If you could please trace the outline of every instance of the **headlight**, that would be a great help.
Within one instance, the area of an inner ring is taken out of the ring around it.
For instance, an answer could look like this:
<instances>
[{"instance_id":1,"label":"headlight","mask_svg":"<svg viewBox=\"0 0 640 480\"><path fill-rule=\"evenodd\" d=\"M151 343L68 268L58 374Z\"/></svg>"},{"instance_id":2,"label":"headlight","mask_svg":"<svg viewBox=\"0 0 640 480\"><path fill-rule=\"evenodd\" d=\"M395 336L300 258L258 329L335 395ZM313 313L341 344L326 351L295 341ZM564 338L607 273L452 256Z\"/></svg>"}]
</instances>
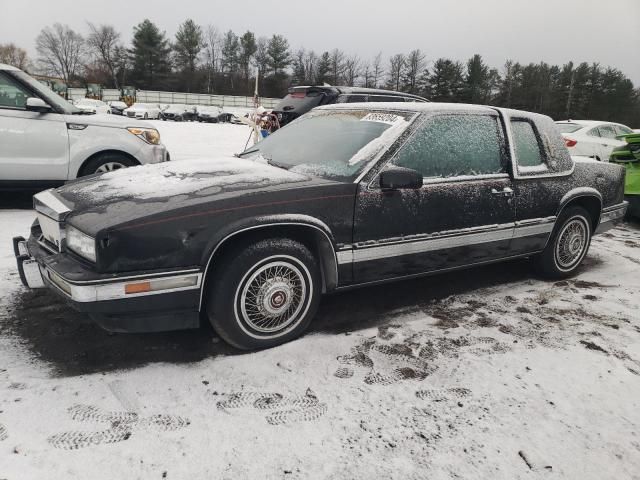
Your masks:
<instances>
[{"instance_id":1,"label":"headlight","mask_svg":"<svg viewBox=\"0 0 640 480\"><path fill-rule=\"evenodd\" d=\"M67 224L66 229L66 246L77 254L93 262L96 262L96 254L95 239L81 232L77 229Z\"/></svg>"},{"instance_id":2,"label":"headlight","mask_svg":"<svg viewBox=\"0 0 640 480\"><path fill-rule=\"evenodd\" d=\"M126 129L131 133L137 136L146 142L150 144L156 145L160 144L160 134L156 129L148 128L130 127Z\"/></svg>"}]
</instances>

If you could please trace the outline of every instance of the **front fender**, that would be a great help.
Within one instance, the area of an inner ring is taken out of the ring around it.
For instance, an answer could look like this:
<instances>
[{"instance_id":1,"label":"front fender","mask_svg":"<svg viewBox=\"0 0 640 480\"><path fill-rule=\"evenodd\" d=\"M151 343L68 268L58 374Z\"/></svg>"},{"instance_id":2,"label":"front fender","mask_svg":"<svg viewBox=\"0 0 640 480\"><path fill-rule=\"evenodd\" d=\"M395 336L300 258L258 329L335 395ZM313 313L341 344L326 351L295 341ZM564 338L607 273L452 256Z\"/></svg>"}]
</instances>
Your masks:
<instances>
[{"instance_id":1,"label":"front fender","mask_svg":"<svg viewBox=\"0 0 640 480\"><path fill-rule=\"evenodd\" d=\"M336 243L330 228L325 223L318 219L309 215L291 214L284 214L280 215L274 215L247 217L227 225L216 232L214 236L210 239L205 249L201 261L201 265L207 265L206 269L210 260L224 243L235 235L252 230L256 230L282 225L291 225L306 226L319 231L328 239L335 253L336 247Z\"/></svg>"},{"instance_id":2,"label":"front fender","mask_svg":"<svg viewBox=\"0 0 640 480\"><path fill-rule=\"evenodd\" d=\"M119 151L129 155L139 161L139 152L145 146L143 141L123 128L114 128L89 125L85 130L69 130L70 161L69 172L69 179L74 179L78 177L78 174L84 163L88 158L103 151Z\"/></svg>"}]
</instances>

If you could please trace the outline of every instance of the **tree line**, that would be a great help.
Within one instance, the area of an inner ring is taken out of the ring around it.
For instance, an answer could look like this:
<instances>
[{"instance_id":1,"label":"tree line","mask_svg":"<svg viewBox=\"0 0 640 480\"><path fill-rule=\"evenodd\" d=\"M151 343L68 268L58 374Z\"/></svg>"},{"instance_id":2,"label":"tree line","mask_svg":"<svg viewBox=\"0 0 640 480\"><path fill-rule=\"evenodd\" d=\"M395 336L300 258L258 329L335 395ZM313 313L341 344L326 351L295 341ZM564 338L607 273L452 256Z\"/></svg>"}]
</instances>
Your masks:
<instances>
[{"instance_id":1,"label":"tree line","mask_svg":"<svg viewBox=\"0 0 640 480\"><path fill-rule=\"evenodd\" d=\"M291 85L323 84L385 88L421 95L433 101L488 104L543 113L555 118L585 118L616 121L640 127L640 91L619 69L594 63L551 65L544 62L524 64L508 59L500 69L487 65L481 55L476 54L465 62L447 58L428 59L426 53L418 49L384 58L380 53L369 60L336 48L319 53L305 48L292 49L285 36L257 37L251 30L239 35L231 30L223 32L213 25L201 26L189 18L182 23L173 39L150 20L146 19L134 27L131 44L125 47L120 34L112 25L87 24L87 32L83 34L59 23L43 28L36 40L37 60L31 63L24 50L12 44L0 45L0 62L60 77L67 84L98 83L115 88L132 85L140 89L240 95L253 95L256 71L259 75L260 95L268 97L282 97Z\"/></svg>"}]
</instances>

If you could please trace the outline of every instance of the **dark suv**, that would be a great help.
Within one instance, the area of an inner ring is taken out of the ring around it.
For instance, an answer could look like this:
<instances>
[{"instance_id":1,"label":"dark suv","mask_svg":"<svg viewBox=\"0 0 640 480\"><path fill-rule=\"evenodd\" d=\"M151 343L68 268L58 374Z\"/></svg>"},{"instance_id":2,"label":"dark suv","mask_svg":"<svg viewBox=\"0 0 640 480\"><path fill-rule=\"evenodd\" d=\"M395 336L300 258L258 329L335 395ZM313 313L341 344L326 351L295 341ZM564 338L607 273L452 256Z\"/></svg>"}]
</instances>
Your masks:
<instances>
[{"instance_id":1,"label":"dark suv","mask_svg":"<svg viewBox=\"0 0 640 480\"><path fill-rule=\"evenodd\" d=\"M401 92L378 89L354 87L314 86L301 86L290 88L286 97L272 110L277 116L281 126L285 125L314 108L318 106L339 103L384 102L429 102L425 98L415 95Z\"/></svg>"}]
</instances>

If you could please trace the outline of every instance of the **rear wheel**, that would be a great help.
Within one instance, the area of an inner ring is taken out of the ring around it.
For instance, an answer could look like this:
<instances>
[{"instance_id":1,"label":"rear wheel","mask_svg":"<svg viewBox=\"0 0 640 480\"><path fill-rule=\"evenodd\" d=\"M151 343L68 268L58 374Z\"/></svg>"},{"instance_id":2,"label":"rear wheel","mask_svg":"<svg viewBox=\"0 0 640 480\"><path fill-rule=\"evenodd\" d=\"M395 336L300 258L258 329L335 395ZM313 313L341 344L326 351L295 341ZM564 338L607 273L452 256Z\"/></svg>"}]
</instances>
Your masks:
<instances>
[{"instance_id":1,"label":"rear wheel","mask_svg":"<svg viewBox=\"0 0 640 480\"><path fill-rule=\"evenodd\" d=\"M137 165L137 163L130 158L121 154L115 153L106 153L96 157L91 160L83 167L78 176L80 177L94 174L105 173L112 171Z\"/></svg>"},{"instance_id":2,"label":"rear wheel","mask_svg":"<svg viewBox=\"0 0 640 480\"><path fill-rule=\"evenodd\" d=\"M291 340L302 334L315 314L319 303L321 275L317 261L306 246L289 239L267 239L238 249L226 256L217 268L208 297L207 313L214 330L228 343L238 348L247 350L273 347Z\"/></svg>"},{"instance_id":3,"label":"rear wheel","mask_svg":"<svg viewBox=\"0 0 640 480\"><path fill-rule=\"evenodd\" d=\"M577 270L587 253L589 248L592 234L590 215L584 208L576 206L565 209L559 217L551 237L544 251L534 258L534 266L538 272L547 277L554 278L564 278L572 275Z\"/></svg>"}]
</instances>

